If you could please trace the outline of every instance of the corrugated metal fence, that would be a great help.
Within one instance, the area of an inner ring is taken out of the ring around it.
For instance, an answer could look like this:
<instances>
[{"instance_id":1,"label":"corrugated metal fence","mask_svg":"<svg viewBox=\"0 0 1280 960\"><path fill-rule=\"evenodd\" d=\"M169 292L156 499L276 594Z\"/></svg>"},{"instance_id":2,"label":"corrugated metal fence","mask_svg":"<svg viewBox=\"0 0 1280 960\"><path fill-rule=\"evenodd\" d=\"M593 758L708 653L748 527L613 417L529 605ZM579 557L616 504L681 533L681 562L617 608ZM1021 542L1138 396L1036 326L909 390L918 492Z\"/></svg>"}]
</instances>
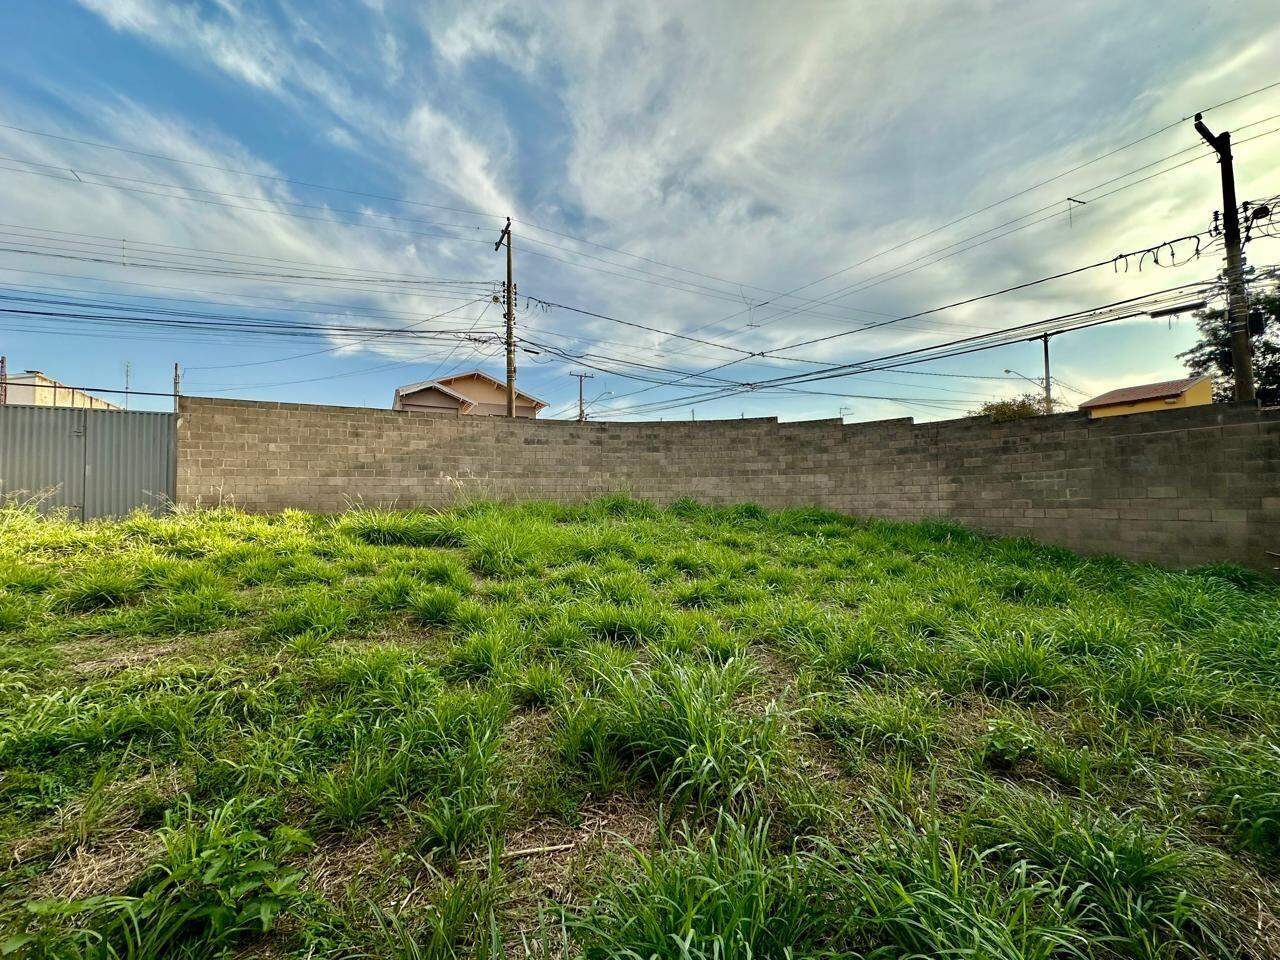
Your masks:
<instances>
[{"instance_id":1,"label":"corrugated metal fence","mask_svg":"<svg viewBox=\"0 0 1280 960\"><path fill-rule=\"evenodd\" d=\"M168 413L11 405L0 405L0 497L41 500L43 510L66 508L72 516L83 519L123 515L140 506L157 513L168 510L174 495L176 464L175 415Z\"/></svg>"}]
</instances>

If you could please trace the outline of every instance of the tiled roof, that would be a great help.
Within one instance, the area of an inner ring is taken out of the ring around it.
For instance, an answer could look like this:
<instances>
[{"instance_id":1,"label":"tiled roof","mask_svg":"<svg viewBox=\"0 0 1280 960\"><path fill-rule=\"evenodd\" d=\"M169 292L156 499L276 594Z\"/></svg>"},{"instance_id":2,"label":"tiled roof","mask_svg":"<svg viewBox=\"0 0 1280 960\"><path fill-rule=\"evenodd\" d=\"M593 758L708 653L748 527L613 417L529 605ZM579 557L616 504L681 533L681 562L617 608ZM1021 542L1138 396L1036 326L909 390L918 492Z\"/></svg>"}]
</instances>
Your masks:
<instances>
[{"instance_id":1,"label":"tiled roof","mask_svg":"<svg viewBox=\"0 0 1280 960\"><path fill-rule=\"evenodd\" d=\"M1139 385L1116 389L1093 398L1080 405L1081 410L1106 406L1172 398L1178 397L1205 377L1192 377L1182 379Z\"/></svg>"}]
</instances>

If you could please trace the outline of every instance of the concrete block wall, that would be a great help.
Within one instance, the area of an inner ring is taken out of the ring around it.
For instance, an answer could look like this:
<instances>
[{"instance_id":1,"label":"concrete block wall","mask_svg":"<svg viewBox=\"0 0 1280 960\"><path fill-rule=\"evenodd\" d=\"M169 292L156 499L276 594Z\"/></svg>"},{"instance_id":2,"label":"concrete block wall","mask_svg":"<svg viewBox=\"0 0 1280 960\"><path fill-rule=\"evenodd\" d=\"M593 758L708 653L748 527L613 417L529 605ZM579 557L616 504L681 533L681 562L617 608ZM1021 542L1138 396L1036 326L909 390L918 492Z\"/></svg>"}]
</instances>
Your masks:
<instances>
[{"instance_id":1,"label":"concrete block wall","mask_svg":"<svg viewBox=\"0 0 1280 960\"><path fill-rule=\"evenodd\" d=\"M186 397L180 406L178 500L182 504L229 502L249 511L268 512L290 507L336 513L356 503L401 507L449 505L460 496L580 501L619 490L664 504L685 496L708 502L756 502L768 507L815 505L857 515L907 520L941 516L996 534L1031 536L1087 553L1113 553L1177 568L1221 559L1267 570L1276 563L1265 552L1280 549L1280 411L1221 405L1092 420L1077 412L996 425L982 417L917 425L910 419L844 425L837 421L779 423L772 419L647 423L536 421Z\"/></svg>"}]
</instances>

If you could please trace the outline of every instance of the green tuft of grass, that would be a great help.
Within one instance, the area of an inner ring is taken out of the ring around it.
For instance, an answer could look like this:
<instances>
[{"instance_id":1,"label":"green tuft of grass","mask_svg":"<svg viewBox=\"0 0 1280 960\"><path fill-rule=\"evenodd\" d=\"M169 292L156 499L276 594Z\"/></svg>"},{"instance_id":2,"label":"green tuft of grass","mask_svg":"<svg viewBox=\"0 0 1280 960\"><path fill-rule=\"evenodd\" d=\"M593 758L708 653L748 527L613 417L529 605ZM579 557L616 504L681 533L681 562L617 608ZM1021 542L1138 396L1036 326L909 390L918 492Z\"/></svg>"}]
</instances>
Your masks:
<instances>
[{"instance_id":1,"label":"green tuft of grass","mask_svg":"<svg viewBox=\"0 0 1280 960\"><path fill-rule=\"evenodd\" d=\"M120 562L97 562L89 566L72 572L56 593L58 606L69 612L78 613L123 605L137 598L144 589L143 581L136 571L130 569Z\"/></svg>"},{"instance_id":2,"label":"green tuft of grass","mask_svg":"<svg viewBox=\"0 0 1280 960\"><path fill-rule=\"evenodd\" d=\"M1072 910L1078 927L1121 956L1148 958L1228 954L1222 936L1227 922L1212 897L1212 874L1188 848L1176 844L1168 831L1153 829L1140 818L1119 819L1100 811L1082 812L1033 794L1008 792L988 800L995 810L980 820L981 831L998 847L1001 856L1048 882L1064 883L1076 892Z\"/></svg>"},{"instance_id":3,"label":"green tuft of grass","mask_svg":"<svg viewBox=\"0 0 1280 960\"><path fill-rule=\"evenodd\" d=\"M456 518L447 514L426 513L419 511L394 511L367 509L358 509L343 515L339 528L364 543L380 546L461 547L465 541L462 525Z\"/></svg>"},{"instance_id":4,"label":"green tuft of grass","mask_svg":"<svg viewBox=\"0 0 1280 960\"><path fill-rule=\"evenodd\" d=\"M52 923L43 933L31 933L31 945L38 944L52 955L123 957L218 957L248 937L273 930L278 917L300 905L302 872L288 865L289 859L312 843L304 832L281 826L268 834L255 824L260 805L233 800L206 815L185 804L169 815L159 833L165 849L161 857L128 885L123 894L93 896L77 901L48 901L29 905L35 915Z\"/></svg>"},{"instance_id":5,"label":"green tuft of grass","mask_svg":"<svg viewBox=\"0 0 1280 960\"><path fill-rule=\"evenodd\" d=\"M408 608L412 616L420 623L434 626L447 625L456 622L463 599L454 589L444 586L429 586L413 590L408 597Z\"/></svg>"},{"instance_id":6,"label":"green tuft of grass","mask_svg":"<svg viewBox=\"0 0 1280 960\"><path fill-rule=\"evenodd\" d=\"M913 687L880 691L866 689L856 691L846 698L826 698L814 711L818 729L839 742L848 743L868 752L894 752L914 760L925 760L944 734L947 725L937 696Z\"/></svg>"},{"instance_id":7,"label":"green tuft of grass","mask_svg":"<svg viewBox=\"0 0 1280 960\"><path fill-rule=\"evenodd\" d=\"M1272 863L1280 863L1280 745L1266 741L1228 750L1216 750L1210 772L1212 787L1210 799L1220 814L1220 818L1234 833L1246 848Z\"/></svg>"}]
</instances>

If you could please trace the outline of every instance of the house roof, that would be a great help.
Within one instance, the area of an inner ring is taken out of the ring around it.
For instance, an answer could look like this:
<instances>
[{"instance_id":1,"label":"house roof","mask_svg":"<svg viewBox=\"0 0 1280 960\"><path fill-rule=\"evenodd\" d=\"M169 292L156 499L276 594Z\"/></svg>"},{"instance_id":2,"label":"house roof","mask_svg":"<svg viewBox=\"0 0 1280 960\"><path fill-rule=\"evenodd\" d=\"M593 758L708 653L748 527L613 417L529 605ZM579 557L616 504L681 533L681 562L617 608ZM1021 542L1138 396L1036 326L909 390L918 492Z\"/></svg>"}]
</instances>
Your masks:
<instances>
[{"instance_id":1,"label":"house roof","mask_svg":"<svg viewBox=\"0 0 1280 960\"><path fill-rule=\"evenodd\" d=\"M433 388L467 406L473 405L473 401L450 389L441 382L428 380L396 388L395 395L397 399L409 394L415 393L424 389Z\"/></svg>"},{"instance_id":2,"label":"house roof","mask_svg":"<svg viewBox=\"0 0 1280 960\"><path fill-rule=\"evenodd\" d=\"M476 370L455 374L439 379L422 381L397 388L395 396L400 397L432 386L463 403L470 404L475 402L451 389L447 385L456 381L473 377L478 377L488 381L498 388L505 391L506 383L495 378L480 370ZM530 402L539 409L547 407L547 403L517 388L515 392L518 397Z\"/></svg>"},{"instance_id":3,"label":"house roof","mask_svg":"<svg viewBox=\"0 0 1280 960\"><path fill-rule=\"evenodd\" d=\"M1146 401L1176 398L1207 377L1192 377L1182 379L1125 387L1110 391L1093 398L1080 405L1080 409L1087 409Z\"/></svg>"}]
</instances>

